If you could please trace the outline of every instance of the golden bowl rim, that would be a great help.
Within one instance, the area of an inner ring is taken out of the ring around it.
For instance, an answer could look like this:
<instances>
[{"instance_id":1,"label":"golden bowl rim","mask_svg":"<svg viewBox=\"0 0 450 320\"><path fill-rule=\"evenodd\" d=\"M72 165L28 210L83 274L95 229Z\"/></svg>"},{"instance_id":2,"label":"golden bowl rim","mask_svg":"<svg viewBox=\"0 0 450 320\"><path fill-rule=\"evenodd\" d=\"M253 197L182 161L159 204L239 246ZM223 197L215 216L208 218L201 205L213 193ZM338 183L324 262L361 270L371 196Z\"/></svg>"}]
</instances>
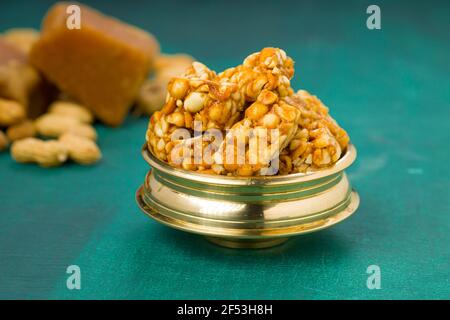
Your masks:
<instances>
[{"instance_id":1,"label":"golden bowl rim","mask_svg":"<svg viewBox=\"0 0 450 320\"><path fill-rule=\"evenodd\" d=\"M355 160L357 156L357 151L355 146L350 142L345 153L332 167L322 169L312 170L305 173L297 173L285 175L244 177L216 175L206 174L189 171L181 168L176 168L171 166L167 163L157 158L148 148L146 143L144 143L141 152L145 161L153 168L168 175L201 183L221 185L246 186L257 185L280 185L305 182L320 179L341 172L350 166Z\"/></svg>"}]
</instances>

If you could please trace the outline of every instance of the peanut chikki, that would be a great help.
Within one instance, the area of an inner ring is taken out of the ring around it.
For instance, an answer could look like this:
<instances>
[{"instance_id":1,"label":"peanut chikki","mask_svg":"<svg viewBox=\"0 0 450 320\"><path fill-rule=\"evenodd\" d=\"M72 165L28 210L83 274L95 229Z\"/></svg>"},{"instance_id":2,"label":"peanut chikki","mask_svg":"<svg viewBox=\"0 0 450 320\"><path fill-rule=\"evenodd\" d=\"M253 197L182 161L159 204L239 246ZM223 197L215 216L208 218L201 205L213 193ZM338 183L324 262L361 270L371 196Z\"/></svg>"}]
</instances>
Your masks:
<instances>
[{"instance_id":1,"label":"peanut chikki","mask_svg":"<svg viewBox=\"0 0 450 320\"><path fill-rule=\"evenodd\" d=\"M169 82L166 102L162 109L151 117L147 137L149 146L159 159L166 160L172 146L171 141L171 134L178 128L194 129L194 120L201 124L200 131L204 131L214 128L221 130L229 129L238 121L242 119L242 112L248 104L255 101L263 89L271 90L285 96L292 92L289 79L293 76L293 61L280 49L267 48L248 57L241 66L228 69L218 75L199 62L194 62L183 76L174 78Z\"/></svg>"},{"instance_id":2,"label":"peanut chikki","mask_svg":"<svg viewBox=\"0 0 450 320\"><path fill-rule=\"evenodd\" d=\"M316 97L304 90L300 90L295 94L285 99L298 108L301 114L298 124L298 130L290 142L288 147L283 150L280 155L280 173L283 174L289 173L304 172L309 168L321 168L329 166L336 162L347 148L350 139L348 135L328 113L328 108Z\"/></svg>"},{"instance_id":3,"label":"peanut chikki","mask_svg":"<svg viewBox=\"0 0 450 320\"><path fill-rule=\"evenodd\" d=\"M328 108L316 97L303 90L294 93L289 83L294 74L293 62L282 49L267 48L251 55L244 60L243 64L217 74L199 62L194 62L183 75L173 78L168 85L166 101L162 109L151 117L147 134L148 147L157 157L173 166L204 173L243 176L295 173L330 166L338 160L346 149L349 141L347 134L328 113ZM269 170L276 159L277 164L275 172ZM201 150L199 159L196 150ZM178 129L184 130L182 135ZM275 135L270 131L277 131Z\"/></svg>"}]
</instances>

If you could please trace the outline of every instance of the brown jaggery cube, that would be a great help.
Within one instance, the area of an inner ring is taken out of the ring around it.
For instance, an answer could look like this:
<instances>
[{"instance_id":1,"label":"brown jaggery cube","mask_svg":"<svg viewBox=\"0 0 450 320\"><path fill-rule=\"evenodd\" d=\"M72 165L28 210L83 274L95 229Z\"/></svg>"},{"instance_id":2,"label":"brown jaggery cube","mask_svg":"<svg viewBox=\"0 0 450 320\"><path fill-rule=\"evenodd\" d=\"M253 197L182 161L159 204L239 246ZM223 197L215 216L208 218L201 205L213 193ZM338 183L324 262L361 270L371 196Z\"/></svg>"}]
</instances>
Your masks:
<instances>
[{"instance_id":1,"label":"brown jaggery cube","mask_svg":"<svg viewBox=\"0 0 450 320\"><path fill-rule=\"evenodd\" d=\"M27 62L27 56L17 48L6 41L0 38L0 97L16 101L25 107L28 118L34 118L45 112L48 105L55 95L56 91L54 87L49 84L41 75L38 71Z\"/></svg>"},{"instance_id":2,"label":"brown jaggery cube","mask_svg":"<svg viewBox=\"0 0 450 320\"><path fill-rule=\"evenodd\" d=\"M81 9L80 29L69 29L65 23L69 15L65 12L70 3L58 3L50 9L42 24L41 37L31 50L30 55L30 61L63 91L93 111L97 118L107 124L115 126L121 124L135 99L141 86L152 66L154 58L159 51L159 45L153 36L144 31L102 14L84 5L79 5Z\"/></svg>"}]
</instances>

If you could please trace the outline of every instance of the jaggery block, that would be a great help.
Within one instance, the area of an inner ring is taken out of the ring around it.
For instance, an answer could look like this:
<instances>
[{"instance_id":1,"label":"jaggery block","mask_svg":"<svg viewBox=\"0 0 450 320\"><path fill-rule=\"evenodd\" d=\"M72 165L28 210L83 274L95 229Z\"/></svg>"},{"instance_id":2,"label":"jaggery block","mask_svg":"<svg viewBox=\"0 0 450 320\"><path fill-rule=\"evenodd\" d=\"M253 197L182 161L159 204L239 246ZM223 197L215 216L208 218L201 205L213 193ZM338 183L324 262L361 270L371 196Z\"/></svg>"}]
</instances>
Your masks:
<instances>
[{"instance_id":1,"label":"jaggery block","mask_svg":"<svg viewBox=\"0 0 450 320\"><path fill-rule=\"evenodd\" d=\"M30 53L30 61L62 90L93 111L97 118L109 125L118 125L122 123L152 65L154 57L159 51L158 43L153 36L139 29L102 14L86 6L80 5L81 11L81 29L69 29L66 24L67 15L66 10L70 3L58 3L50 9L42 24L41 37L33 47Z\"/></svg>"},{"instance_id":2,"label":"jaggery block","mask_svg":"<svg viewBox=\"0 0 450 320\"><path fill-rule=\"evenodd\" d=\"M56 93L56 89L47 82L39 73L39 72L28 63L26 55L21 51L9 43L0 38L0 97L16 101L24 106L28 117L35 118L44 112Z\"/></svg>"}]
</instances>

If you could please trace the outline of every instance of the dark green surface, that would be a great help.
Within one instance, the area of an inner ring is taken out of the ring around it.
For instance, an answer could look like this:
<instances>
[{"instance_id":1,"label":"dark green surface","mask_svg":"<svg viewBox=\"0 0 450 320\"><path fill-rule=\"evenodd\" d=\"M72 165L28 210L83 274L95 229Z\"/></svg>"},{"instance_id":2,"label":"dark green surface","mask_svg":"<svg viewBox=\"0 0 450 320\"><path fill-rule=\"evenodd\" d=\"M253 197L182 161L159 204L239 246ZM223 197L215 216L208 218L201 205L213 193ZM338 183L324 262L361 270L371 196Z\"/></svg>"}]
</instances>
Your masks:
<instances>
[{"instance_id":1,"label":"dark green surface","mask_svg":"<svg viewBox=\"0 0 450 320\"><path fill-rule=\"evenodd\" d=\"M332 113L349 133L359 152L356 164L348 171L351 181L361 196L361 205L356 215L332 229L301 237L278 248L256 251L238 251L219 248L196 236L182 233L159 225L141 214L134 201L134 193L148 169L140 155L147 119L130 119L118 130L98 126L104 160L94 168L70 165L50 170L14 163L7 152L0 154L0 298L284 298L303 299L368 298L449 298L450 242L449 172L450 112L450 12L448 2L376 2L382 8L382 31L369 31L365 26L365 10L370 3L365 1L325 3L305 2L279 3L251 2L226 4L209 1L157 4L141 1L95 1L94 6L154 32L166 52L188 52L216 70L237 64L249 53L268 45L283 47L296 61L296 75L293 86L305 88L317 94L331 107ZM38 26L49 1L15 1L11 4L0 3L0 30L16 26ZM82 291L66 290L66 266L79 264L82 274ZM382 290L368 290L366 268L373 264L380 265L382 274Z\"/></svg>"}]
</instances>

